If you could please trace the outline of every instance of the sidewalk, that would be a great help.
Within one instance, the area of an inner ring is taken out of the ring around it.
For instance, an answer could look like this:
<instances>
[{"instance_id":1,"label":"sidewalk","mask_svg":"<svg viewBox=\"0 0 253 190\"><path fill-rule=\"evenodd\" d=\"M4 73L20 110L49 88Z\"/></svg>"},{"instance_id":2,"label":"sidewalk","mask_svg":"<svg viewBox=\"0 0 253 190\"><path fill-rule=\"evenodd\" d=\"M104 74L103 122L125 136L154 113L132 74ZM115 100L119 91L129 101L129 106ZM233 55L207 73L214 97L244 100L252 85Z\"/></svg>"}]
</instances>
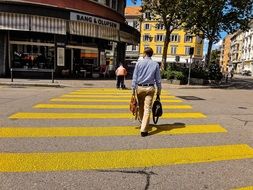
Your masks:
<instances>
[{"instance_id":1,"label":"sidewalk","mask_svg":"<svg viewBox=\"0 0 253 190\"><path fill-rule=\"evenodd\" d=\"M45 87L55 87L62 88L66 87L75 88L85 88L83 87L90 88L111 88L115 87L116 83L116 80L112 79L86 80L62 79L55 79L53 84L51 79L15 79L12 83L10 78L0 78L0 87L1 85L14 86L24 86ZM168 84L166 80L162 80L163 88L170 89L198 89L219 88L225 88L229 87L232 83L217 85L202 85L204 86L198 85L178 85ZM129 79L125 81L127 88L131 88L131 80Z\"/></svg>"}]
</instances>

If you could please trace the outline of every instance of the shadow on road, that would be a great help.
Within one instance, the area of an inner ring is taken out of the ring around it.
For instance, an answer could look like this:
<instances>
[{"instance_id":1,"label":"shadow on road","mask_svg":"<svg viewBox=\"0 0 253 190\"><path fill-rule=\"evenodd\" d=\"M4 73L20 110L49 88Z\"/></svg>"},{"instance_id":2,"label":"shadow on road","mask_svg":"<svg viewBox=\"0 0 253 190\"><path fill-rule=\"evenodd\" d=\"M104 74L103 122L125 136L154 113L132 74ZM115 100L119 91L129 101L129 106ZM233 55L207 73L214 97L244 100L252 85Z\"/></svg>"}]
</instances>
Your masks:
<instances>
[{"instance_id":1,"label":"shadow on road","mask_svg":"<svg viewBox=\"0 0 253 190\"><path fill-rule=\"evenodd\" d=\"M233 80L228 81L228 83L223 82L221 85L216 85L212 86L212 88L216 88L231 89L239 89L252 90L253 88L253 78L247 78L238 76L238 77L231 79Z\"/></svg>"},{"instance_id":2,"label":"shadow on road","mask_svg":"<svg viewBox=\"0 0 253 190\"><path fill-rule=\"evenodd\" d=\"M168 131L172 130L176 128L184 128L185 126L185 124L183 123L176 123L172 124L168 124L156 125L151 124L150 127L151 132L149 132L149 135L154 135L159 133L163 131ZM153 130L153 128L156 128L156 130Z\"/></svg>"}]
</instances>

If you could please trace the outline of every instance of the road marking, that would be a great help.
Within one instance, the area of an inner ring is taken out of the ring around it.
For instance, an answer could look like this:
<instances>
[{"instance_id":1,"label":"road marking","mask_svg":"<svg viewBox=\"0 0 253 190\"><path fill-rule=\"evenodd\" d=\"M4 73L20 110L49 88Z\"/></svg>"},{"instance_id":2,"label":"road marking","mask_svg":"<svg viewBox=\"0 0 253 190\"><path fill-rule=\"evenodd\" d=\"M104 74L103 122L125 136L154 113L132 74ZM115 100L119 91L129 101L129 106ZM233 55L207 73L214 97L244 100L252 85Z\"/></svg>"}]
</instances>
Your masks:
<instances>
[{"instance_id":1,"label":"road marking","mask_svg":"<svg viewBox=\"0 0 253 190\"><path fill-rule=\"evenodd\" d=\"M0 138L14 138L35 137L74 137L101 136L134 136L139 135L139 129L132 126L123 126L119 127L115 126L116 127L17 127L13 128L7 127L0 128ZM207 133L221 133L228 132L224 128L217 124L207 125L171 125L167 125L157 126L153 126L151 130L150 129L150 134L164 135L168 135L193 134L200 133L198 134Z\"/></svg>"},{"instance_id":2,"label":"road marking","mask_svg":"<svg viewBox=\"0 0 253 190\"><path fill-rule=\"evenodd\" d=\"M25 112L20 112L15 114L14 114L9 117L11 119L129 119L134 116L129 113L45 113ZM164 113L161 118L166 119L177 119L196 118L206 118L205 114L200 113L196 112L198 113Z\"/></svg>"},{"instance_id":3,"label":"road marking","mask_svg":"<svg viewBox=\"0 0 253 190\"><path fill-rule=\"evenodd\" d=\"M34 108L47 109L129 109L129 105L89 105L71 104L38 104L34 106ZM163 109L191 109L193 108L189 105L163 105Z\"/></svg>"},{"instance_id":4,"label":"road marking","mask_svg":"<svg viewBox=\"0 0 253 190\"><path fill-rule=\"evenodd\" d=\"M129 103L130 102L130 98L128 99L105 99L107 100L103 99L92 99L76 98L54 98L49 101L60 102L125 102ZM172 99L168 100L164 99L166 100L161 100L162 103L169 103L167 102L174 103L179 103L183 101L178 99Z\"/></svg>"},{"instance_id":5,"label":"road marking","mask_svg":"<svg viewBox=\"0 0 253 190\"><path fill-rule=\"evenodd\" d=\"M234 190L253 190L253 186L247 186L249 187L245 187L233 189Z\"/></svg>"},{"instance_id":6,"label":"road marking","mask_svg":"<svg viewBox=\"0 0 253 190\"><path fill-rule=\"evenodd\" d=\"M49 152L41 153L0 153L0 172L37 172L60 171L93 170L125 168L138 168L142 167L165 166L181 164L185 164L200 163L221 161L228 160L236 160L253 158L253 149L247 145L243 144L238 145L230 145L208 146L196 147L174 148L152 149L126 150L91 152L57 152L47 153Z\"/></svg>"},{"instance_id":7,"label":"road marking","mask_svg":"<svg viewBox=\"0 0 253 190\"><path fill-rule=\"evenodd\" d=\"M83 89L75 90L75 92L85 92L89 91L96 92L100 91L105 92L105 91L108 92L132 92L132 90L130 89L123 89L125 90L113 88L86 88L88 89ZM162 89L161 92L162 92L166 93L170 91Z\"/></svg>"},{"instance_id":8,"label":"road marking","mask_svg":"<svg viewBox=\"0 0 253 190\"><path fill-rule=\"evenodd\" d=\"M98 95L81 95L75 94L77 95L73 94L68 94L60 96L63 98L126 98L130 99L131 95L102 95L104 94ZM172 99L177 97L174 96L160 96L161 99L170 98Z\"/></svg>"},{"instance_id":9,"label":"road marking","mask_svg":"<svg viewBox=\"0 0 253 190\"><path fill-rule=\"evenodd\" d=\"M116 92L118 91L114 92L110 92L98 91L99 92L91 91L86 91L88 92L84 91L79 91L77 92L72 92L69 94L74 95L130 95L133 93L130 91L128 92L122 91ZM167 92L165 93L161 93L164 94L168 95L169 93Z\"/></svg>"}]
</instances>

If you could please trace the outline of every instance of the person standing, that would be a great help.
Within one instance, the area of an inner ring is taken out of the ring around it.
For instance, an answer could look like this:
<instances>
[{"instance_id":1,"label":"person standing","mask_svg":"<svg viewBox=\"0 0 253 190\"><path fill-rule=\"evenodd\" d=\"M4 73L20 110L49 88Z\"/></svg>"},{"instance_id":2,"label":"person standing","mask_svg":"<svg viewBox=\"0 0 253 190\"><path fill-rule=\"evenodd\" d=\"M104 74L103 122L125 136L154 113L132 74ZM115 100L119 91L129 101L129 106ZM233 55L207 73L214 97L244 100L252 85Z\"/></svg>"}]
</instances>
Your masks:
<instances>
[{"instance_id":1,"label":"person standing","mask_svg":"<svg viewBox=\"0 0 253 190\"><path fill-rule=\"evenodd\" d=\"M127 76L127 72L126 70L121 63L120 65L115 72L117 78L117 82L116 87L119 88L125 89L125 86L124 81L126 74Z\"/></svg>"},{"instance_id":2,"label":"person standing","mask_svg":"<svg viewBox=\"0 0 253 190\"><path fill-rule=\"evenodd\" d=\"M141 122L141 127L140 131L142 137L148 136L148 130L150 118L152 104L154 95L155 95L155 84L157 88L157 95L159 96L161 92L161 78L159 64L151 59L153 52L152 48L148 47L143 51L145 55L143 60L138 61L135 67L133 75L132 84L132 93L134 96L136 92L139 105L139 115Z\"/></svg>"}]
</instances>

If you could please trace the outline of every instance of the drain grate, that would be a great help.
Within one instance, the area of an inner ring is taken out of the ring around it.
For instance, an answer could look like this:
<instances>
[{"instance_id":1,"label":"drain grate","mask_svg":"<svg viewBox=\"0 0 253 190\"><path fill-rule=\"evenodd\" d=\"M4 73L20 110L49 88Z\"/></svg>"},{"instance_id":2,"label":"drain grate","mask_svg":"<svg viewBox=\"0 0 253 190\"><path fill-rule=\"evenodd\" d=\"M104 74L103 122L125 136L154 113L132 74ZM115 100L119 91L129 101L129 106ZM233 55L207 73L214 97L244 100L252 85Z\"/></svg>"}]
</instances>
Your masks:
<instances>
[{"instance_id":1,"label":"drain grate","mask_svg":"<svg viewBox=\"0 0 253 190\"><path fill-rule=\"evenodd\" d=\"M176 96L179 98L187 100L205 100L205 99L194 96Z\"/></svg>"}]
</instances>

